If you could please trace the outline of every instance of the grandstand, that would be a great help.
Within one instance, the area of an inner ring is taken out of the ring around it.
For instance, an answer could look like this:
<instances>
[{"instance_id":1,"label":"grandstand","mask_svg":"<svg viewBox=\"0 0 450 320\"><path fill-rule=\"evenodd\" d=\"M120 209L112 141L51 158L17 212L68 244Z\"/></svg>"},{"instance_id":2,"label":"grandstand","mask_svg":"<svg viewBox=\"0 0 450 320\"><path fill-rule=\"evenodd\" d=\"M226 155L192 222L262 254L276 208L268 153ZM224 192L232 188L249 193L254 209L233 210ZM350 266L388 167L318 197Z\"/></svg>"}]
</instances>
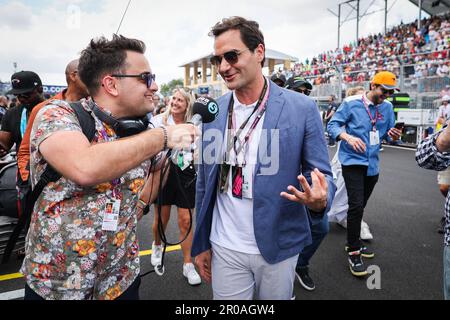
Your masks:
<instances>
[{"instance_id":1,"label":"grandstand","mask_svg":"<svg viewBox=\"0 0 450 320\"><path fill-rule=\"evenodd\" d=\"M302 76L313 84L312 98L316 100L320 109L324 110L328 104L328 96L333 95L342 100L347 89L356 86L362 86L369 89L371 79L378 71L387 70L395 73L398 77L399 88L402 93L398 100L405 99L409 102L401 102L396 105L394 96L394 107L398 117L407 123L405 141L413 145L434 129L434 121L443 95L450 94L450 1L423 1L409 1L420 7L419 19L411 23L398 25L382 33L367 36L334 50L329 50L295 64L292 68L284 70L285 75ZM431 16L421 20L422 10Z\"/></svg>"},{"instance_id":2,"label":"grandstand","mask_svg":"<svg viewBox=\"0 0 450 320\"><path fill-rule=\"evenodd\" d=\"M372 35L359 39L358 44L354 43L345 45L341 48L325 52L303 62L295 64L290 72L308 79L315 86L311 96L319 97L333 94L341 98L347 88L358 85L368 88L370 80L377 71L388 70L399 76L399 87L401 91L411 94L411 108L431 108L434 100L440 97L442 89L450 85L449 72L450 60L449 52L450 30L450 15L447 13L421 20L421 30L417 26L417 21L410 24L401 24L391 29L385 34Z\"/></svg>"}]
</instances>

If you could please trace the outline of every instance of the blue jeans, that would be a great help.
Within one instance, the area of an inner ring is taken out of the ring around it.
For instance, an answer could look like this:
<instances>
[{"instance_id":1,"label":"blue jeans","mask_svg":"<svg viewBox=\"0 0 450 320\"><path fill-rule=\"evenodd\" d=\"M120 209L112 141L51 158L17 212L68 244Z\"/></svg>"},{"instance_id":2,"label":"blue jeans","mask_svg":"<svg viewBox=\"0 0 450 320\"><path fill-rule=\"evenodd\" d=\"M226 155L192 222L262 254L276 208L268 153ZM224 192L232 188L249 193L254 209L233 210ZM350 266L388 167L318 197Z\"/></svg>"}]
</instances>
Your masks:
<instances>
[{"instance_id":1,"label":"blue jeans","mask_svg":"<svg viewBox=\"0 0 450 320\"><path fill-rule=\"evenodd\" d=\"M444 286L444 296L445 300L450 300L450 246L445 246L444 249L444 255L443 253L444 259L444 272L443 276Z\"/></svg>"},{"instance_id":2,"label":"blue jeans","mask_svg":"<svg viewBox=\"0 0 450 320\"><path fill-rule=\"evenodd\" d=\"M299 256L297 263L297 268L306 267L309 265L309 262L312 257L329 231L329 226L327 213L321 218L316 218L312 217L310 226L312 235L312 243L308 246L303 249Z\"/></svg>"}]
</instances>

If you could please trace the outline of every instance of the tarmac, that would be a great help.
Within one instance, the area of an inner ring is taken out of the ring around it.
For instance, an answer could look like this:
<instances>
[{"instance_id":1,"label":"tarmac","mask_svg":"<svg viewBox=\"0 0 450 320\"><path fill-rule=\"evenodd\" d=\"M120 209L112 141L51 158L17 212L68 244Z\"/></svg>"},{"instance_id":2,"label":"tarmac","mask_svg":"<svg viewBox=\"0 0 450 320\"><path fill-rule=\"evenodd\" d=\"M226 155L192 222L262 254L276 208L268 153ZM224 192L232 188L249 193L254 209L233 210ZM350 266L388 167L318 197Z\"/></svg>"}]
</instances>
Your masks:
<instances>
[{"instance_id":1,"label":"tarmac","mask_svg":"<svg viewBox=\"0 0 450 320\"><path fill-rule=\"evenodd\" d=\"M363 260L370 268L371 274L364 278L356 278L350 273L344 248L346 237L346 230L334 223L330 223L330 231L310 263L310 273L316 284L316 289L311 292L304 290L296 279L294 292L296 300L443 300L442 286L443 260L443 235L437 233L440 219L444 212L444 198L439 191L435 172L419 168L416 163L414 149L400 149L386 146L380 156L380 178L366 207L364 219L369 225L374 238L368 245L375 251L375 258ZM165 264L165 272L162 277L152 273L141 279L140 296L142 300L212 300L212 292L210 284L204 283L194 287L189 285L182 274L183 257L180 248L176 246L166 253ZM17 274L21 262L13 257L8 265L0 265L0 300L19 299L23 297L24 278ZM141 250L141 274L152 270L150 258L153 212L143 218L138 228ZM175 209L172 209L167 235L170 242L177 242L179 237ZM336 148L329 148L330 160Z\"/></svg>"}]
</instances>

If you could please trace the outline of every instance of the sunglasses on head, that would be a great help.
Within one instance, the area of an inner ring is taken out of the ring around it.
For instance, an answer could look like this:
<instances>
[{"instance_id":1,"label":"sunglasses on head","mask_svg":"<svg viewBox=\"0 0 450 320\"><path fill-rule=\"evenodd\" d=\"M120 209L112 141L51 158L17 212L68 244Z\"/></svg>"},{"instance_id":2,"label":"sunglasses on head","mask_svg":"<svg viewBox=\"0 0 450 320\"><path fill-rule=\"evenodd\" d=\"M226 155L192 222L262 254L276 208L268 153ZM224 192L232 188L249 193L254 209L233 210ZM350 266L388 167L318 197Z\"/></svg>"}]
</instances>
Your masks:
<instances>
[{"instance_id":1,"label":"sunglasses on head","mask_svg":"<svg viewBox=\"0 0 450 320\"><path fill-rule=\"evenodd\" d=\"M386 89L382 87L380 87L383 95L393 95L395 91L393 90L395 89Z\"/></svg>"},{"instance_id":2,"label":"sunglasses on head","mask_svg":"<svg viewBox=\"0 0 450 320\"><path fill-rule=\"evenodd\" d=\"M147 86L147 88L150 88L153 82L155 81L156 75L149 72L146 72L136 75L116 74L113 74L110 76L118 78L131 77L138 78L144 82Z\"/></svg>"},{"instance_id":3,"label":"sunglasses on head","mask_svg":"<svg viewBox=\"0 0 450 320\"><path fill-rule=\"evenodd\" d=\"M223 55L217 55L210 57L210 61L212 65L219 66L221 63L223 58L230 64L237 64L239 55L246 51L251 49L249 49L248 48L243 50L239 51L235 49L224 53Z\"/></svg>"}]
</instances>

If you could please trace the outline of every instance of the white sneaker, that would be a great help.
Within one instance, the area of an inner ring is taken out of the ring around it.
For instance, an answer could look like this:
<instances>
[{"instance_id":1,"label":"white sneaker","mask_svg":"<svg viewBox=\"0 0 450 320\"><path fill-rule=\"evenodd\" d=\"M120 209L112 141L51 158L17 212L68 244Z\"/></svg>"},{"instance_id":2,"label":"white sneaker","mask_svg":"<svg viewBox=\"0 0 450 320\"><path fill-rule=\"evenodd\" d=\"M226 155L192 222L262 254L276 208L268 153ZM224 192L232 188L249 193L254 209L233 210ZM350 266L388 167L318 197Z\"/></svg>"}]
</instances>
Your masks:
<instances>
[{"instance_id":1,"label":"white sneaker","mask_svg":"<svg viewBox=\"0 0 450 320\"><path fill-rule=\"evenodd\" d=\"M361 228L360 237L362 240L372 240L373 238L373 236L370 231L368 224L364 221L362 220L361 224Z\"/></svg>"},{"instance_id":2,"label":"white sneaker","mask_svg":"<svg viewBox=\"0 0 450 320\"><path fill-rule=\"evenodd\" d=\"M153 242L152 245L151 264L155 267L161 264L162 256L163 245L155 245L155 242Z\"/></svg>"},{"instance_id":3,"label":"white sneaker","mask_svg":"<svg viewBox=\"0 0 450 320\"><path fill-rule=\"evenodd\" d=\"M183 276L184 276L188 279L188 283L191 285L198 285L201 283L201 279L194 266L193 263L185 263L183 266Z\"/></svg>"},{"instance_id":4,"label":"white sneaker","mask_svg":"<svg viewBox=\"0 0 450 320\"><path fill-rule=\"evenodd\" d=\"M338 224L339 225L344 228L347 229L347 219L345 219L339 222L337 222Z\"/></svg>"}]
</instances>

